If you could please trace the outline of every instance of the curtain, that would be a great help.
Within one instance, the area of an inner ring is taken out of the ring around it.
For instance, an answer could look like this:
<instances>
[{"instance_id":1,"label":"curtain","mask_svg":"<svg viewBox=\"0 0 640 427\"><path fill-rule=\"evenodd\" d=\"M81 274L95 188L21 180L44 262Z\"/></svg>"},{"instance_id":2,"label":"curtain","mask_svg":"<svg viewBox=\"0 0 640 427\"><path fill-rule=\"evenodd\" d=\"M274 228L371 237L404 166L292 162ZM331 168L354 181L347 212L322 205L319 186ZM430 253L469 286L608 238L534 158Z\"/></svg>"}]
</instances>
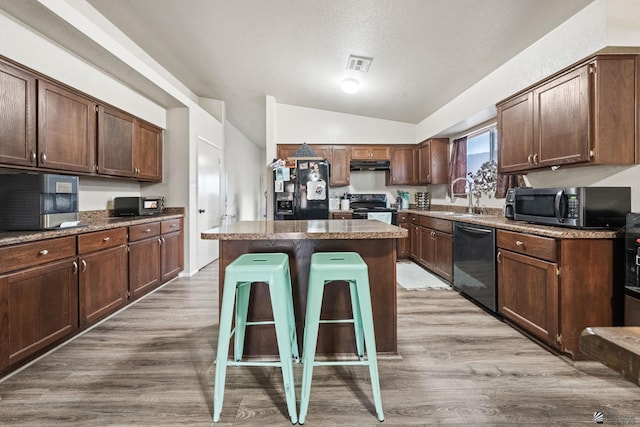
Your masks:
<instances>
[{"instance_id":1,"label":"curtain","mask_svg":"<svg viewBox=\"0 0 640 427\"><path fill-rule=\"evenodd\" d=\"M467 178L467 137L465 136L458 139L455 139L452 144L452 150L449 171L449 184L447 190L447 195L451 197L451 182L457 178L462 177ZM465 191L465 181L460 181L455 184L454 191L457 194L463 194L460 196L456 196L466 198Z\"/></svg>"},{"instance_id":2,"label":"curtain","mask_svg":"<svg viewBox=\"0 0 640 427\"><path fill-rule=\"evenodd\" d=\"M498 173L496 185L495 198L506 198L506 193L509 188L522 187L526 186L524 179L522 175L510 175L502 174Z\"/></svg>"}]
</instances>

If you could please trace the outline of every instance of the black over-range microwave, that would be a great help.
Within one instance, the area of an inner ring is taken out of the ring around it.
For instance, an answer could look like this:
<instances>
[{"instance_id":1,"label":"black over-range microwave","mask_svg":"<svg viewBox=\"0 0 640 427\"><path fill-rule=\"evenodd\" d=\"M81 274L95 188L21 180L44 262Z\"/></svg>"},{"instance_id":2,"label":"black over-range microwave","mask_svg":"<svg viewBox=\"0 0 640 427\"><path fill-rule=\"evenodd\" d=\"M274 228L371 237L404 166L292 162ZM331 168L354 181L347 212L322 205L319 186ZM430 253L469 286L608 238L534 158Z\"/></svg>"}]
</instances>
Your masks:
<instances>
[{"instance_id":1,"label":"black over-range microwave","mask_svg":"<svg viewBox=\"0 0 640 427\"><path fill-rule=\"evenodd\" d=\"M569 187L567 188L515 188L509 189L505 200L504 213L506 218L525 221L532 223L577 228L619 228L625 226L626 216L631 210L631 187Z\"/></svg>"}]
</instances>

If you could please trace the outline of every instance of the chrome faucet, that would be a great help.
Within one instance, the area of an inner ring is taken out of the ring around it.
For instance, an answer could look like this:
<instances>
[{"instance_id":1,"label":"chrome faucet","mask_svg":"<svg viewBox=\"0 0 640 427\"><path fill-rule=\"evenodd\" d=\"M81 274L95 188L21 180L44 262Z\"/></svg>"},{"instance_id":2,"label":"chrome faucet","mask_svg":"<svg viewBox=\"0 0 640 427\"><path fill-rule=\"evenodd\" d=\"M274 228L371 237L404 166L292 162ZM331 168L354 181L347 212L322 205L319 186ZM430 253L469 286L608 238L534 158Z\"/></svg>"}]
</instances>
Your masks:
<instances>
[{"instance_id":1,"label":"chrome faucet","mask_svg":"<svg viewBox=\"0 0 640 427\"><path fill-rule=\"evenodd\" d=\"M454 193L454 184L459 181L463 180L466 181L465 190L465 195L468 195L468 213L473 213L473 194L472 192L473 182L469 179L465 177L460 177L453 180L451 184L451 196L450 201L452 204L455 200L455 196L463 195L460 193Z\"/></svg>"}]
</instances>

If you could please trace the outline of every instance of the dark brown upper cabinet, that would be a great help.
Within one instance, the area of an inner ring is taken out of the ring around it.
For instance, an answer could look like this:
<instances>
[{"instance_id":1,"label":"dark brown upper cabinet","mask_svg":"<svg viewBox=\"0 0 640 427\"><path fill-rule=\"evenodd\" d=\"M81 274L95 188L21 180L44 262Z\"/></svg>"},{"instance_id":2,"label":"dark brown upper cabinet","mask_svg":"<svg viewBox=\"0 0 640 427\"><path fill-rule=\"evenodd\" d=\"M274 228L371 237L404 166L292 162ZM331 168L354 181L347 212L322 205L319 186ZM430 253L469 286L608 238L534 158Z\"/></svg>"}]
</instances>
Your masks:
<instances>
[{"instance_id":1,"label":"dark brown upper cabinet","mask_svg":"<svg viewBox=\"0 0 640 427\"><path fill-rule=\"evenodd\" d=\"M4 164L26 166L36 166L36 131L35 127L36 121L35 117L36 111L36 77L6 63L0 61L0 163Z\"/></svg>"},{"instance_id":2,"label":"dark brown upper cabinet","mask_svg":"<svg viewBox=\"0 0 640 427\"><path fill-rule=\"evenodd\" d=\"M54 169L72 172L93 172L95 167L96 125L96 102L91 99L51 82L38 79L38 166L47 169Z\"/></svg>"},{"instance_id":3,"label":"dark brown upper cabinet","mask_svg":"<svg viewBox=\"0 0 640 427\"><path fill-rule=\"evenodd\" d=\"M607 164L626 165L638 163L636 155L638 143L637 131L638 121L637 107L638 101L638 55L598 55L566 69L497 105L499 141L499 169L501 173L519 172L566 165L588 165Z\"/></svg>"}]
</instances>

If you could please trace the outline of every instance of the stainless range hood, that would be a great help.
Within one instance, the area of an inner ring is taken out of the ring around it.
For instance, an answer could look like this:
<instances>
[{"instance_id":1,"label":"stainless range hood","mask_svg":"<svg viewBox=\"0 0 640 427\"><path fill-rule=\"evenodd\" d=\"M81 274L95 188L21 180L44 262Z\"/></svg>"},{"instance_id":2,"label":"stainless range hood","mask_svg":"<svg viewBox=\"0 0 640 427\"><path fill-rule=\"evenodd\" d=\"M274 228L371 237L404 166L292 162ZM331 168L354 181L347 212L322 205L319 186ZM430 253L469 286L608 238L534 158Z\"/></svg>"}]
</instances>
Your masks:
<instances>
[{"instance_id":1,"label":"stainless range hood","mask_svg":"<svg viewBox=\"0 0 640 427\"><path fill-rule=\"evenodd\" d=\"M390 160L351 160L350 165L350 171L384 171L390 169Z\"/></svg>"}]
</instances>

